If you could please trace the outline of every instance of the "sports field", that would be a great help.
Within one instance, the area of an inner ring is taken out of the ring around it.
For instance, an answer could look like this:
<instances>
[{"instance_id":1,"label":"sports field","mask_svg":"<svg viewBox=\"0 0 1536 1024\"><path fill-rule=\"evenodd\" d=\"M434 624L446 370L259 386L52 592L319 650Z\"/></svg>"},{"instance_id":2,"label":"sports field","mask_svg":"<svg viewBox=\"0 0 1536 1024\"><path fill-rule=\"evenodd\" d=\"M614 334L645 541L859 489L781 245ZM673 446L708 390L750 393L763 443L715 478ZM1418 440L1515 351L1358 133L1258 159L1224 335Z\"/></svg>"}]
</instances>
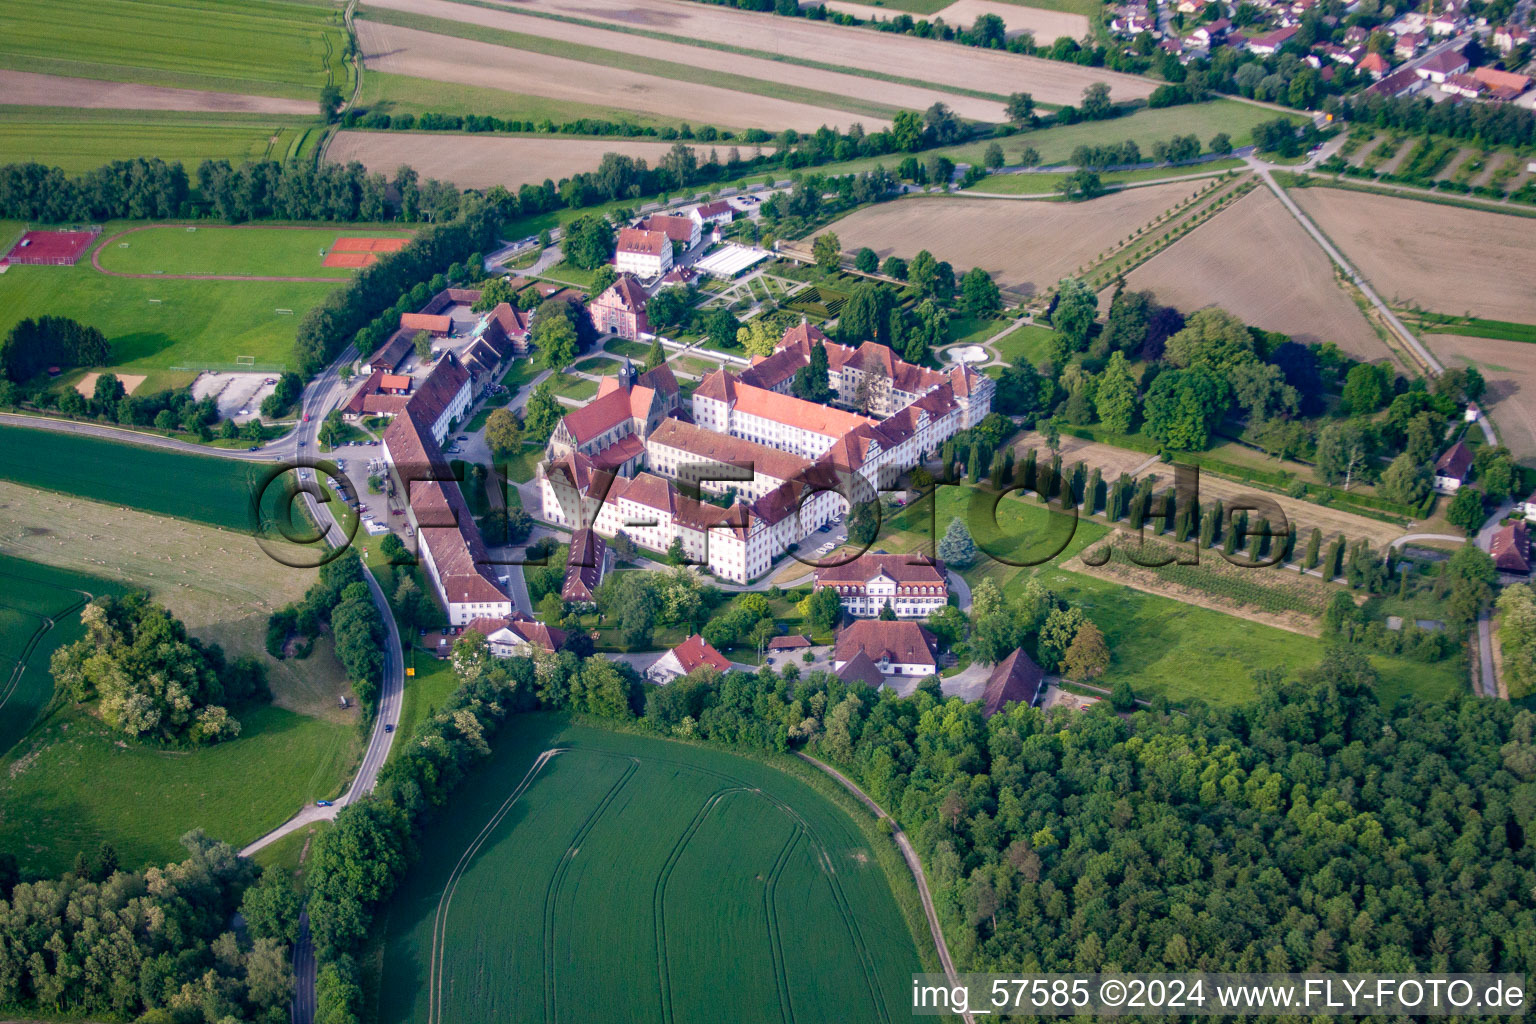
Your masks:
<instances>
[{"instance_id":1,"label":"sports field","mask_svg":"<svg viewBox=\"0 0 1536 1024\"><path fill-rule=\"evenodd\" d=\"M114 278L92 268L88 255L72 268L16 266L0 277L0 335L25 318L46 315L67 316L102 330L112 346L113 369L136 373L205 366L232 367L238 356L252 356L262 369L277 369L291 360L293 342L301 316L337 286L329 283ZM316 248L305 257L305 270L318 277L335 272L321 267ZM232 245L228 265L239 267L243 258ZM0 238L11 241L13 224L0 224ZM330 228L321 234L329 243L344 232ZM104 238L128 225L107 224ZM245 237L236 232L222 237Z\"/></svg>"},{"instance_id":2,"label":"sports field","mask_svg":"<svg viewBox=\"0 0 1536 1024\"><path fill-rule=\"evenodd\" d=\"M346 40L339 9L329 5L278 0L223 0L216 4L187 0L7 0L0 18L0 66L13 69L104 80L288 97L313 100L328 81L349 92L349 72L341 57Z\"/></svg>"},{"instance_id":3,"label":"sports field","mask_svg":"<svg viewBox=\"0 0 1536 1024\"><path fill-rule=\"evenodd\" d=\"M54 693L48 666L53 651L76 638L80 634L79 611L90 597L121 589L108 581L0 554L0 756L25 734Z\"/></svg>"},{"instance_id":4,"label":"sports field","mask_svg":"<svg viewBox=\"0 0 1536 1024\"><path fill-rule=\"evenodd\" d=\"M140 445L120 443L55 431L0 426L0 480L221 527L246 533L251 527L247 504L264 468L226 458L185 454Z\"/></svg>"},{"instance_id":5,"label":"sports field","mask_svg":"<svg viewBox=\"0 0 1536 1024\"><path fill-rule=\"evenodd\" d=\"M344 225L326 228L224 227L195 225L162 225L104 238L98 258L104 270L121 273L208 274L255 276L333 277L343 281L356 273L353 269L323 266L322 252L330 253L341 239L396 239L408 237L408 233L358 231Z\"/></svg>"},{"instance_id":6,"label":"sports field","mask_svg":"<svg viewBox=\"0 0 1536 1024\"><path fill-rule=\"evenodd\" d=\"M764 764L713 750L569 725L537 714L510 722L494 753L423 841L422 858L388 907L379 1019L388 1022L594 1021L599 1020L858 1022L903 1020L918 953L879 860L850 817L805 784ZM723 948L735 953L728 978L717 971Z\"/></svg>"}]
</instances>

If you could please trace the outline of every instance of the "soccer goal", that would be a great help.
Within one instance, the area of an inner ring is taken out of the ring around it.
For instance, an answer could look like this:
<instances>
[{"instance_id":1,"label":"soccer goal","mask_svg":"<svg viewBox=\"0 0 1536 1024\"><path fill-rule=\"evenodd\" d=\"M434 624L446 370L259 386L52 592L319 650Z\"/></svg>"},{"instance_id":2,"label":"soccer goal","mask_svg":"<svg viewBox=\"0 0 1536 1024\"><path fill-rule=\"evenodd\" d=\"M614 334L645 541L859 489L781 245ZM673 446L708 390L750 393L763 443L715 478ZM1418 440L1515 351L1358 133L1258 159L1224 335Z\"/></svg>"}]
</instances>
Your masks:
<instances>
[{"instance_id":1,"label":"soccer goal","mask_svg":"<svg viewBox=\"0 0 1536 1024\"><path fill-rule=\"evenodd\" d=\"M253 367L255 363L255 355L240 355L235 357L235 364L238 366L249 367Z\"/></svg>"}]
</instances>

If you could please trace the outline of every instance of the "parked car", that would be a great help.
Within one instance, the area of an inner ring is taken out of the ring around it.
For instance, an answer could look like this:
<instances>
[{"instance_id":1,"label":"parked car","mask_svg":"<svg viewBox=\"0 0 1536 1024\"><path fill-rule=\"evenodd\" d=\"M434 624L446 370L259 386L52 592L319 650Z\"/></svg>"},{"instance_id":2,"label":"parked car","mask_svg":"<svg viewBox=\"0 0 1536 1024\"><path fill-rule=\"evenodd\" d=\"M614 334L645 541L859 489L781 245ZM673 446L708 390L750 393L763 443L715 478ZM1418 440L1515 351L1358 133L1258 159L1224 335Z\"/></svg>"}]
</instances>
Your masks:
<instances>
[{"instance_id":1,"label":"parked car","mask_svg":"<svg viewBox=\"0 0 1536 1024\"><path fill-rule=\"evenodd\" d=\"M316 805L320 807L328 807L332 806L332 802L327 800L317 800Z\"/></svg>"},{"instance_id":2,"label":"parked car","mask_svg":"<svg viewBox=\"0 0 1536 1024\"><path fill-rule=\"evenodd\" d=\"M466 441L469 439L469 435L458 435L456 439L459 441Z\"/></svg>"}]
</instances>

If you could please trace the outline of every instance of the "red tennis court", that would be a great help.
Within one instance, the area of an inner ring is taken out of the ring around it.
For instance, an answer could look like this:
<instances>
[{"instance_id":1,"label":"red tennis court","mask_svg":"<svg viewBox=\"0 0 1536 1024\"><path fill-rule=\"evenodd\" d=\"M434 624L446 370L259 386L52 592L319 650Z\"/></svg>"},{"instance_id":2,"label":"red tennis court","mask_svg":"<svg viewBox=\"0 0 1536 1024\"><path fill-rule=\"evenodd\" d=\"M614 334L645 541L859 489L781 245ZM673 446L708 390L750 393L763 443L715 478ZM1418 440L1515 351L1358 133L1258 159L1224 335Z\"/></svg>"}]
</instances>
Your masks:
<instances>
[{"instance_id":1,"label":"red tennis court","mask_svg":"<svg viewBox=\"0 0 1536 1024\"><path fill-rule=\"evenodd\" d=\"M6 261L12 264L70 266L74 265L84 253L99 237L99 230L82 231L27 231L6 256Z\"/></svg>"},{"instance_id":2,"label":"red tennis court","mask_svg":"<svg viewBox=\"0 0 1536 1024\"><path fill-rule=\"evenodd\" d=\"M373 253L345 252L332 251L323 258L322 265L326 267L351 268L358 268L365 267L377 262L378 256Z\"/></svg>"},{"instance_id":3,"label":"red tennis court","mask_svg":"<svg viewBox=\"0 0 1536 1024\"><path fill-rule=\"evenodd\" d=\"M402 238L369 238L341 237L332 245L332 250L336 252L367 253L384 253L400 251L410 239Z\"/></svg>"}]
</instances>

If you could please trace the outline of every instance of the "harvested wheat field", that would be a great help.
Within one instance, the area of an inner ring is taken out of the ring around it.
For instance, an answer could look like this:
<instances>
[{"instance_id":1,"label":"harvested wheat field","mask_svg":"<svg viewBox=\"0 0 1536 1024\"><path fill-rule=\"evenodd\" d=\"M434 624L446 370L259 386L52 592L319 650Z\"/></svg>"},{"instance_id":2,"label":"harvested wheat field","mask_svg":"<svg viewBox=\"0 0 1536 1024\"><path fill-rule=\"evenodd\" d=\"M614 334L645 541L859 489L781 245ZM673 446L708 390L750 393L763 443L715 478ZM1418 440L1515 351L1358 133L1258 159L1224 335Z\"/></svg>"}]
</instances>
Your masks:
<instances>
[{"instance_id":1,"label":"harvested wheat field","mask_svg":"<svg viewBox=\"0 0 1536 1024\"><path fill-rule=\"evenodd\" d=\"M1324 187L1294 189L1290 194L1389 304L1413 304L1436 312L1529 323L1536 319L1536 219Z\"/></svg>"},{"instance_id":2,"label":"harvested wheat field","mask_svg":"<svg viewBox=\"0 0 1536 1024\"><path fill-rule=\"evenodd\" d=\"M970 49L957 52L953 43L876 32L867 28L847 27L677 0L516 0L510 7L625 26L800 58L825 64L892 74L920 81L1002 95L1018 91L1030 92L1039 103L1078 104L1085 86L1099 80L1109 84L1115 100L1146 98L1158 84L1152 80L1105 70L987 50Z\"/></svg>"},{"instance_id":3,"label":"harvested wheat field","mask_svg":"<svg viewBox=\"0 0 1536 1024\"><path fill-rule=\"evenodd\" d=\"M1447 335L1428 334L1422 338L1446 367L1475 366L1488 382L1487 394L1480 403L1497 429L1500 439L1518 459L1536 458L1536 345L1518 342Z\"/></svg>"},{"instance_id":4,"label":"harvested wheat field","mask_svg":"<svg viewBox=\"0 0 1536 1024\"><path fill-rule=\"evenodd\" d=\"M637 37L629 33L593 28L556 20L470 6L448 0L374 0L369 6L397 10L625 53L641 52L646 58L673 62L691 67L754 78L770 84L788 82L799 88L902 108L921 110L942 101L964 118L996 122L1006 118L1002 103L945 91L897 84L828 70L787 66L783 63L706 48L679 41L646 40L637 52ZM757 103L760 97L753 94L747 103ZM672 112L687 115L687 106Z\"/></svg>"},{"instance_id":5,"label":"harvested wheat field","mask_svg":"<svg viewBox=\"0 0 1536 1024\"><path fill-rule=\"evenodd\" d=\"M1391 355L1358 308L1336 282L1332 262L1272 193L1261 187L1227 208L1127 275L1128 288L1153 290L1159 300L1187 313L1211 305L1220 306L1252 325L1289 334L1302 342L1331 341L1350 354L1370 361Z\"/></svg>"},{"instance_id":6,"label":"harvested wheat field","mask_svg":"<svg viewBox=\"0 0 1536 1024\"><path fill-rule=\"evenodd\" d=\"M685 116L696 123L776 131L788 128L811 132L823 125L844 127L856 120L871 128L885 127L885 122L840 111L711 86L693 84L631 71L361 20L355 24L367 68L389 73L637 111L669 117Z\"/></svg>"},{"instance_id":7,"label":"harvested wheat field","mask_svg":"<svg viewBox=\"0 0 1536 1024\"><path fill-rule=\"evenodd\" d=\"M983 14L997 14L1003 21L1009 39L1023 32L1032 33L1039 44L1048 44L1063 36L1081 40L1090 31L1089 21L1083 15L993 0L958 0L929 16L930 20L941 18L948 26L969 27ZM830 9L866 20L890 20L901 13L853 0L832 0L824 5ZM805 0L801 6L814 6L819 0Z\"/></svg>"},{"instance_id":8,"label":"harvested wheat field","mask_svg":"<svg viewBox=\"0 0 1536 1024\"><path fill-rule=\"evenodd\" d=\"M645 160L653 167L674 143L643 142L620 139L576 139L532 137L453 136L449 139L428 133L342 131L335 136L328 152L328 159L341 163L357 160L371 171L391 172L402 163L412 165L422 176L451 181L462 188L485 188L499 183L511 189L525 183L541 184L546 178L558 181L577 172L596 170L604 153L615 152Z\"/></svg>"},{"instance_id":9,"label":"harvested wheat field","mask_svg":"<svg viewBox=\"0 0 1536 1024\"><path fill-rule=\"evenodd\" d=\"M1126 189L1086 203L1045 202L955 197L917 196L867 207L834 223L829 229L837 233L845 251L869 246L882 258L894 254L909 259L922 248L953 265L958 275L976 265L986 270L1001 286L1030 296L1052 285L1179 201L1187 198L1206 182L1195 182Z\"/></svg>"},{"instance_id":10,"label":"harvested wheat field","mask_svg":"<svg viewBox=\"0 0 1536 1024\"><path fill-rule=\"evenodd\" d=\"M316 105L311 101L94 80L0 69L0 104L102 109L188 111L199 112L238 112L313 115Z\"/></svg>"}]
</instances>

